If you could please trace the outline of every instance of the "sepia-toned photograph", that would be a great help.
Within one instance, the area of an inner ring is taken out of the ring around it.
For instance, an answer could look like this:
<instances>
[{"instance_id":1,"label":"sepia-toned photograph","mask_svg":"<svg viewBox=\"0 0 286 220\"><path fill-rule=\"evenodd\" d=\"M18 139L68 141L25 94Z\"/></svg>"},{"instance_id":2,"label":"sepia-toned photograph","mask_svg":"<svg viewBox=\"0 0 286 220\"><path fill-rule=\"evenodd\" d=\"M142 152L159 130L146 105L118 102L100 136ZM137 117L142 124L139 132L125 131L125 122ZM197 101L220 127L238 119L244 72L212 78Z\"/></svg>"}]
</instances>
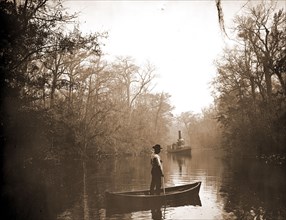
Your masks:
<instances>
[{"instance_id":1,"label":"sepia-toned photograph","mask_svg":"<svg viewBox=\"0 0 286 220\"><path fill-rule=\"evenodd\" d=\"M1 179L1 219L6 220L218 220L286 220L286 4L286 0L0 0L0 55Z\"/></svg>"}]
</instances>

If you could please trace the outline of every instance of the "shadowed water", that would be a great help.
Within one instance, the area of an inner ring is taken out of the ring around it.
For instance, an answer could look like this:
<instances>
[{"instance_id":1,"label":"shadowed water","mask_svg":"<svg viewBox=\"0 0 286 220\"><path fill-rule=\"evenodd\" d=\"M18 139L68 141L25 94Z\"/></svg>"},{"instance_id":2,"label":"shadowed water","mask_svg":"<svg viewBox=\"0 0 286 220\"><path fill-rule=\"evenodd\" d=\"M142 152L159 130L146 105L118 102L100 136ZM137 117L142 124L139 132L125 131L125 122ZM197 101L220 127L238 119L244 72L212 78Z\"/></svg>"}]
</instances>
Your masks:
<instances>
[{"instance_id":1,"label":"shadowed water","mask_svg":"<svg viewBox=\"0 0 286 220\"><path fill-rule=\"evenodd\" d=\"M99 162L91 161L84 163L80 161L64 162L57 164L47 162L24 164L21 176L11 172L7 180L11 184L6 186L4 191L14 206L14 215L21 213L23 219L51 219L66 220L75 219L79 220L98 219L254 219L259 213L268 219L286 219L286 195L285 182L286 178L284 167L270 165L254 160L245 160L223 159L213 151L207 151L193 150L192 155L172 155L162 152L162 156L165 177L164 181L165 187L186 184L192 182L201 181L202 185L199 194L201 205L186 205L174 207L155 207L151 210L138 211L123 213L107 213L105 205L104 196L105 191L127 191L148 189L151 179L150 171L151 167L149 156L101 159Z\"/></svg>"}]
</instances>

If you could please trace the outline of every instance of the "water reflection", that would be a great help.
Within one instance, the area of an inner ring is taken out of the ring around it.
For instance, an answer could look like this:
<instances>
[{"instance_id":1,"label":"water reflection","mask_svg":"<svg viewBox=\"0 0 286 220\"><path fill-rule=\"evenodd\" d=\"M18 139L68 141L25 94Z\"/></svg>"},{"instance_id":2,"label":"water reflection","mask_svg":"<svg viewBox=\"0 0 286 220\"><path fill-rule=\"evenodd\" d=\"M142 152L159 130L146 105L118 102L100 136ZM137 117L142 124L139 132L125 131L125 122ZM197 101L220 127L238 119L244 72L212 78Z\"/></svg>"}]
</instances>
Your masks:
<instances>
[{"instance_id":1,"label":"water reflection","mask_svg":"<svg viewBox=\"0 0 286 220\"><path fill-rule=\"evenodd\" d=\"M286 215L285 204L286 200L285 173L285 167L272 166L255 160L245 159L244 162L235 160L229 161L225 161L224 166L234 171L231 173L223 173L228 176L228 181L223 182L220 191L223 197L229 201L225 205L225 212L232 213L240 219L246 219L253 216L257 219L285 219Z\"/></svg>"},{"instance_id":2,"label":"water reflection","mask_svg":"<svg viewBox=\"0 0 286 220\"><path fill-rule=\"evenodd\" d=\"M15 219L20 216L24 219L56 219L60 220L77 219L81 220L94 219L187 219L247 219L262 216L268 219L286 219L286 189L285 184L286 180L285 167L273 166L254 160L237 160L229 158L222 159L215 151L193 151L191 156L162 154L166 187L181 185L201 181L200 197L201 205L186 204L175 206L164 206L141 211L132 211L125 213L109 213L105 206L105 191L127 191L148 189L151 179L151 169L149 156L116 158L110 158L99 161L89 161L85 163L81 161L62 161L62 165L46 161L33 162L25 165L6 162L5 167L5 184L3 188L4 208L9 211L9 219Z\"/></svg>"},{"instance_id":3,"label":"water reflection","mask_svg":"<svg viewBox=\"0 0 286 220\"><path fill-rule=\"evenodd\" d=\"M144 204L141 200L139 196L140 201L136 202L136 200L131 201L129 200L121 200L122 203L107 203L106 208L106 216L108 217L112 217L115 215L127 213L134 213L140 211L144 211L151 210L151 214L155 217L161 215L160 213L163 208L164 208L164 210L182 206L202 206L201 202L200 197L199 195L190 191L190 192L186 194L182 194L178 197L176 197L172 196L172 198L166 197L165 200L163 194L161 198L162 199L155 198L157 199L147 200Z\"/></svg>"},{"instance_id":4,"label":"water reflection","mask_svg":"<svg viewBox=\"0 0 286 220\"><path fill-rule=\"evenodd\" d=\"M172 155L172 153L168 153L167 156L168 161L172 160L173 163L177 163L178 167L178 171L180 176L184 175L183 174L183 168L188 168L188 164L186 167L186 161L190 161L192 157L190 153L185 154L181 153L181 154L176 153L178 154L173 153ZM174 169L173 171L175 171Z\"/></svg>"},{"instance_id":5,"label":"water reflection","mask_svg":"<svg viewBox=\"0 0 286 220\"><path fill-rule=\"evenodd\" d=\"M176 204L170 205L164 205L143 210L138 211L134 210L124 211L120 212L119 210L113 212L107 209L106 215L105 215L104 219L143 219L175 219L171 217L175 215L177 208L182 208L186 211L183 211L185 215L180 214L178 218L175 218L178 219L183 218L185 220L189 213L190 219L198 219L196 214L192 213L191 216L188 210L187 212L188 209L193 211L198 208L201 207L201 202L200 204L199 196L197 202L199 203L198 205L194 205L194 204L190 205L188 202L175 205ZM190 207L194 207L191 210Z\"/></svg>"},{"instance_id":6,"label":"water reflection","mask_svg":"<svg viewBox=\"0 0 286 220\"><path fill-rule=\"evenodd\" d=\"M153 220L161 220L163 216L162 215L162 208L160 207L153 207L155 208L151 209L151 216Z\"/></svg>"}]
</instances>

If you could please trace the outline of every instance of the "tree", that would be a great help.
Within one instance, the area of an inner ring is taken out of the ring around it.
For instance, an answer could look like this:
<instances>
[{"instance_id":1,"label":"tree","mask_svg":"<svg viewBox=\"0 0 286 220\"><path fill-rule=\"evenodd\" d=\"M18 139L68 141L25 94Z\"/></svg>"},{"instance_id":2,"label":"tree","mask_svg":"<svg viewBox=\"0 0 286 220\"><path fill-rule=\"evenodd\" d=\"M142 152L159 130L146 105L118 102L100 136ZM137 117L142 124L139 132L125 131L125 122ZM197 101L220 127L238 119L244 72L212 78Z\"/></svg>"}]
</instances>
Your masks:
<instances>
[{"instance_id":1,"label":"tree","mask_svg":"<svg viewBox=\"0 0 286 220\"><path fill-rule=\"evenodd\" d=\"M72 21L76 16L65 14L60 1L49 2L45 0L33 1L34 0L16 1L9 1L8 0L0 2L0 15L3 22L1 30L1 49L0 53L1 65L1 123L2 128L5 132L0 141L7 141L3 145L12 140L8 131L18 124L19 115L39 112L43 111L42 118L44 124L48 127L58 130L54 125L61 126L61 123L55 123L58 118L58 112L46 111L47 106L47 98L50 98L50 106L53 107L55 100L55 95L59 96L56 101L59 102L62 98L61 90L65 87L71 88L72 82L68 81L67 63L72 61L69 58L73 52L78 51L82 53L92 54L96 56L101 53L99 39L103 34L92 34L88 36L83 36L76 27L74 31L69 33L64 30L65 24ZM53 140L57 132L46 129L43 135ZM25 131L33 133L33 128Z\"/></svg>"},{"instance_id":2,"label":"tree","mask_svg":"<svg viewBox=\"0 0 286 220\"><path fill-rule=\"evenodd\" d=\"M271 100L272 92L272 76L275 75L277 76L281 85L282 91L285 94L285 89L284 87L285 83L282 74L283 74L277 64L282 62L284 62L280 60L285 60L285 32L286 20L285 13L282 9L277 12L273 16L274 6L269 6L261 4L256 7L249 10L249 16L239 16L236 21L238 24L237 28L238 36L249 49L253 51L255 55L258 66L261 66L262 72L263 72L266 85L266 90L267 98Z\"/></svg>"},{"instance_id":3,"label":"tree","mask_svg":"<svg viewBox=\"0 0 286 220\"><path fill-rule=\"evenodd\" d=\"M0 7L1 11L1 19L3 22L1 30L1 72L2 70L1 87L4 91L3 95L12 95L21 97L26 81L28 63L38 57L50 46L46 44L50 36L53 35L53 27L55 27L58 22L64 22L71 19L73 16L63 16L60 2L54 5L53 9L49 8L47 4L47 0L35 1L31 1L27 0L18 4L17 1L5 1L1 1Z\"/></svg>"},{"instance_id":4,"label":"tree","mask_svg":"<svg viewBox=\"0 0 286 220\"><path fill-rule=\"evenodd\" d=\"M157 143L167 144L168 142L167 137L169 132L169 128L171 125L172 120L172 116L171 112L173 108L170 103L170 95L166 93L158 93L154 94L150 93L144 93L139 96L135 104L135 108L132 116L132 120L133 124L132 129L136 131L136 136L142 140L141 144L145 147L149 147Z\"/></svg>"},{"instance_id":5,"label":"tree","mask_svg":"<svg viewBox=\"0 0 286 220\"><path fill-rule=\"evenodd\" d=\"M185 142L186 144L190 144L194 145L194 141L196 140L195 135L197 132L196 128L195 127L198 121L199 116L195 114L192 112L183 112L178 118L179 122L180 122L183 124L185 133L186 134L186 138Z\"/></svg>"},{"instance_id":6,"label":"tree","mask_svg":"<svg viewBox=\"0 0 286 220\"><path fill-rule=\"evenodd\" d=\"M286 128L282 119L284 112L283 103L285 103L284 86L285 74L281 65L285 56L284 50L285 46L285 13L281 10L276 11L272 5L259 4L258 6L248 9L247 15L239 16L235 19L238 44L231 48L225 50L223 55L217 63L218 74L214 82L215 89L218 93L216 99L220 122L224 125L224 133L229 145L241 152L242 154L246 153L259 154L281 151L283 148L281 144L284 140L280 134ZM277 131L274 124L280 124L281 131ZM280 67L277 67L278 62ZM268 146L273 146L272 149Z\"/></svg>"},{"instance_id":7,"label":"tree","mask_svg":"<svg viewBox=\"0 0 286 220\"><path fill-rule=\"evenodd\" d=\"M117 80L117 84L119 85L118 89L120 89L119 94L121 94L124 101L125 101L127 114L129 118L126 122L130 123L130 117L132 113L133 107L136 100L139 96L147 90L150 83L154 77L153 73L155 69L150 63L147 63L145 67L141 68L135 64L133 59L130 57L118 57L113 66Z\"/></svg>"}]
</instances>

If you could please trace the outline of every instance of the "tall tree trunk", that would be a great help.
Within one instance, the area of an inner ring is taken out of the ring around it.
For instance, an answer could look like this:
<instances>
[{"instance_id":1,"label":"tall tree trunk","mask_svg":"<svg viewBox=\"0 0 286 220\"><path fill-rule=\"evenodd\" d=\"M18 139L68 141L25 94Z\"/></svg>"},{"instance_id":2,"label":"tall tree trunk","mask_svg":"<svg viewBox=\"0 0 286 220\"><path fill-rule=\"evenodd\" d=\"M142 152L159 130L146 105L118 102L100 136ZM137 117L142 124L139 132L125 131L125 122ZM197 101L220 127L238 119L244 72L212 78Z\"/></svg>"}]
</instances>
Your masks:
<instances>
[{"instance_id":1,"label":"tall tree trunk","mask_svg":"<svg viewBox=\"0 0 286 220\"><path fill-rule=\"evenodd\" d=\"M277 76L281 85L284 97L285 95L286 97L286 83L283 78L281 73L276 73Z\"/></svg>"},{"instance_id":2,"label":"tall tree trunk","mask_svg":"<svg viewBox=\"0 0 286 220\"><path fill-rule=\"evenodd\" d=\"M254 77L252 76L250 76L251 90L253 102L255 102L256 98L255 90L255 86Z\"/></svg>"},{"instance_id":3,"label":"tall tree trunk","mask_svg":"<svg viewBox=\"0 0 286 220\"><path fill-rule=\"evenodd\" d=\"M266 68L265 71L265 78L266 88L267 96L268 100L271 100L272 92L272 85L271 76L270 72L268 68Z\"/></svg>"},{"instance_id":4,"label":"tall tree trunk","mask_svg":"<svg viewBox=\"0 0 286 220\"><path fill-rule=\"evenodd\" d=\"M54 104L54 96L56 88L57 75L56 77L56 71L53 71L53 76L51 88L50 99L50 108L52 108Z\"/></svg>"}]
</instances>

